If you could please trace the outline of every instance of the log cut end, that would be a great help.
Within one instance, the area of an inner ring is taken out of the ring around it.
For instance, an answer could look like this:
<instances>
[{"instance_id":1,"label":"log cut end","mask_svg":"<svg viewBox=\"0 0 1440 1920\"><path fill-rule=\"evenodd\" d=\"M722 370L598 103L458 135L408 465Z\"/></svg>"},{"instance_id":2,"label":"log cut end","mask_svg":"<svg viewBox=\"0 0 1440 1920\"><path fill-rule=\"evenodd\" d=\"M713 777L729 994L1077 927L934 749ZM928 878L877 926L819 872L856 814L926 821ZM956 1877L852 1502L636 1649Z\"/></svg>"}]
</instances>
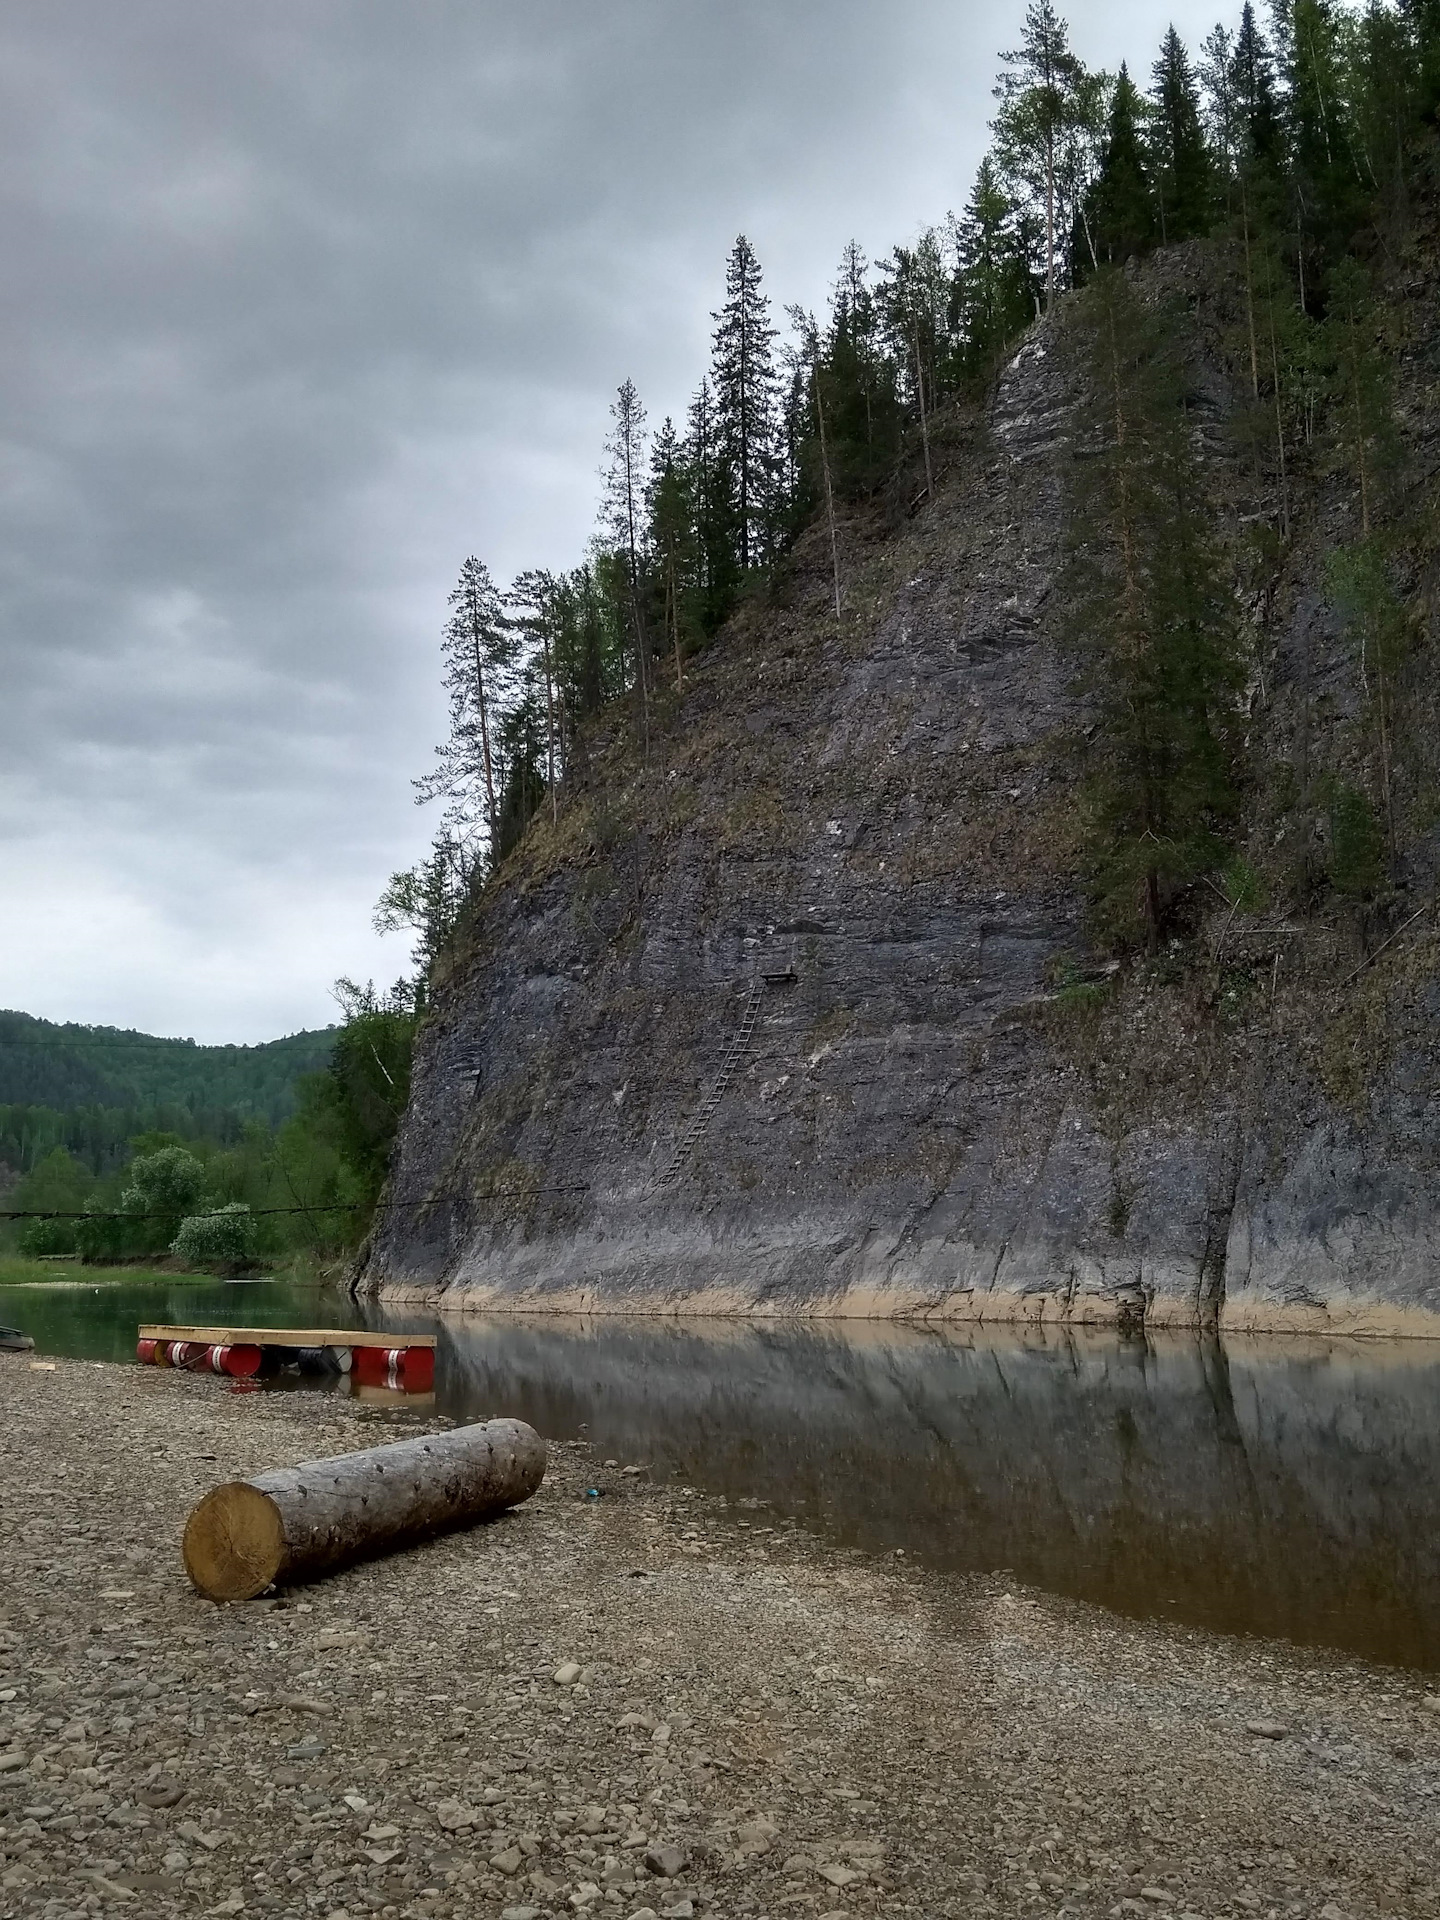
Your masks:
<instances>
[{"instance_id":1,"label":"log cut end","mask_svg":"<svg viewBox=\"0 0 1440 1920\"><path fill-rule=\"evenodd\" d=\"M265 1492L245 1482L234 1482L217 1487L191 1513L183 1535L182 1552L186 1571L198 1592L216 1601L243 1601L257 1596L277 1579L286 1558L282 1517L274 1501Z\"/></svg>"}]
</instances>

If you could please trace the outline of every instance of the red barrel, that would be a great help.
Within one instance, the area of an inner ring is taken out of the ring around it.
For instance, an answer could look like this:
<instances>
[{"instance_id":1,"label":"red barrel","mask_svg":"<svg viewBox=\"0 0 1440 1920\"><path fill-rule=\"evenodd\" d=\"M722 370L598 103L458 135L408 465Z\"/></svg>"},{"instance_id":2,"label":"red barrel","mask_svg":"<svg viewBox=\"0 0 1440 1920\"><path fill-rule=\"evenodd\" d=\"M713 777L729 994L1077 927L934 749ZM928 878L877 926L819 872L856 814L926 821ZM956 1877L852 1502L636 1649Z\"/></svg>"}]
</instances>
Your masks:
<instances>
[{"instance_id":1,"label":"red barrel","mask_svg":"<svg viewBox=\"0 0 1440 1920\"><path fill-rule=\"evenodd\" d=\"M191 1370L200 1370L208 1367L209 1348L204 1343L176 1341L169 1344L168 1360L171 1366Z\"/></svg>"},{"instance_id":2,"label":"red barrel","mask_svg":"<svg viewBox=\"0 0 1440 1920\"><path fill-rule=\"evenodd\" d=\"M409 1392L428 1392L434 1384L434 1349L427 1347L406 1347L387 1349L365 1346L354 1349L353 1377L363 1384L383 1386Z\"/></svg>"},{"instance_id":3,"label":"red barrel","mask_svg":"<svg viewBox=\"0 0 1440 1920\"><path fill-rule=\"evenodd\" d=\"M249 1379L260 1371L264 1357L263 1350L257 1345L216 1345L209 1349L209 1364L212 1371L237 1379Z\"/></svg>"},{"instance_id":4,"label":"red barrel","mask_svg":"<svg viewBox=\"0 0 1440 1920\"><path fill-rule=\"evenodd\" d=\"M165 1343L151 1339L140 1339L137 1344L137 1359L140 1364L165 1365L165 1359L161 1357L160 1349L163 1349Z\"/></svg>"}]
</instances>

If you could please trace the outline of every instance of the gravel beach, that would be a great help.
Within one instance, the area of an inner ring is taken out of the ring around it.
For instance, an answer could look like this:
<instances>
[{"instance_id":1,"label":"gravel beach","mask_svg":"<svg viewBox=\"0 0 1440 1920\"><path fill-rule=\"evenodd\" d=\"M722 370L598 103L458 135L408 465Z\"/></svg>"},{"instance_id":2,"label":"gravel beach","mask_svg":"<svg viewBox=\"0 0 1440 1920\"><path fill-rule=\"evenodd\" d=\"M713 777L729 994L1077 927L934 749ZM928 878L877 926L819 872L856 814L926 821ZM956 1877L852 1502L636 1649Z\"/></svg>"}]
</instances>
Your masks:
<instances>
[{"instance_id":1,"label":"gravel beach","mask_svg":"<svg viewBox=\"0 0 1440 1920\"><path fill-rule=\"evenodd\" d=\"M822 1916L1010 1914L1351 1916L1439 1912L1440 1706L1432 1679L1276 1646L1136 1624L995 1580L972 1581L834 1550L764 1509L648 1481L643 1462L599 1461L582 1445L553 1446L546 1484L528 1505L496 1522L280 1596L225 1609L195 1596L181 1572L178 1542L188 1509L218 1481L402 1436L416 1425L328 1393L237 1392L219 1378L0 1355L0 1915L483 1916Z\"/></svg>"}]
</instances>

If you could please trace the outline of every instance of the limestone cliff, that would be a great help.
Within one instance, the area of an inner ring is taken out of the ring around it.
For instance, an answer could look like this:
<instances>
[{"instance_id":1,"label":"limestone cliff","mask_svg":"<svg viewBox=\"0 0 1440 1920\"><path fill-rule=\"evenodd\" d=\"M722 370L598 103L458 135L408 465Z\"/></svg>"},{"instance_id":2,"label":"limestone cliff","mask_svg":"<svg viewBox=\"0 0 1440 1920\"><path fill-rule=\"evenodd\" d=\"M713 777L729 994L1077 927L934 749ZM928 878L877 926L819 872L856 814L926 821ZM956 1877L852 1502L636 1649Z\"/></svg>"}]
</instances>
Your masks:
<instances>
[{"instance_id":1,"label":"limestone cliff","mask_svg":"<svg viewBox=\"0 0 1440 1920\"><path fill-rule=\"evenodd\" d=\"M587 738L556 826L539 820L491 886L419 1038L411 1103L359 1285L474 1307L1135 1321L1259 1327L1440 1332L1440 1226L1433 1175L1440 1139L1433 1019L1440 1000L1433 915L1435 767L1426 534L1407 548L1416 636L1400 771L1404 824L1400 887L1380 906L1286 896L1251 914L1212 901L1173 952L1118 963L1089 946L1073 794L1089 724L1059 632L1068 488L1065 429L1076 381L1061 326L1037 328L1002 374L986 410L942 422L936 494L908 515L854 514L844 527L845 617L828 610L828 552L817 530L799 542L771 603L750 605L716 640L653 719L647 765L624 716ZM1290 843L1318 831L1299 766L1344 765L1356 753L1361 665L1323 591L1323 555L1354 518L1346 486L1317 454L1293 480L1293 538L1280 559L1240 573L1253 651L1251 856L1281 875ZM1268 505L1226 422L1240 401L1216 351L1200 255L1178 252L1151 273L1192 307L1194 412L1238 551ZM1426 421L1438 361L1427 281L1400 289L1398 406L1413 499L1428 502L1440 453Z\"/></svg>"}]
</instances>

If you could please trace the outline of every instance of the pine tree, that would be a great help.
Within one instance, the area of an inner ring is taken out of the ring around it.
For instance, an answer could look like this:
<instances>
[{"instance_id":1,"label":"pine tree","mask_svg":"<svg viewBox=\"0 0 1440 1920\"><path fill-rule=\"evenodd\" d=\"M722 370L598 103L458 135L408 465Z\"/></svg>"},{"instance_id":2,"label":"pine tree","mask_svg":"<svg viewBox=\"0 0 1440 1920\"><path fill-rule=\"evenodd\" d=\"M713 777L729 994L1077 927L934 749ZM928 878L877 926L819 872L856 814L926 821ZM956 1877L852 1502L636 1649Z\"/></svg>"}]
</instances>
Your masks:
<instances>
[{"instance_id":1,"label":"pine tree","mask_svg":"<svg viewBox=\"0 0 1440 1920\"><path fill-rule=\"evenodd\" d=\"M1214 216L1214 170L1202 127L1198 85L1184 45L1172 24L1167 31L1152 71L1152 99L1154 103L1151 138L1161 240L1165 244L1208 233Z\"/></svg>"},{"instance_id":2,"label":"pine tree","mask_svg":"<svg viewBox=\"0 0 1440 1920\"><path fill-rule=\"evenodd\" d=\"M994 91L1001 106L992 125L1000 167L1037 203L1043 218L1043 275L1047 310L1052 306L1056 288L1059 236L1067 229L1067 192L1076 171L1073 149L1085 120L1084 67L1069 47L1067 23L1054 10L1053 0L1029 0L1020 47L1001 55L1005 68Z\"/></svg>"},{"instance_id":3,"label":"pine tree","mask_svg":"<svg viewBox=\"0 0 1440 1920\"><path fill-rule=\"evenodd\" d=\"M733 538L735 558L742 577L769 560L771 547L778 396L774 351L776 332L769 320L769 299L763 292L760 265L745 235L739 235L727 263L725 302L712 317L716 323L710 384L713 396L715 437L720 462L726 470L734 515Z\"/></svg>"},{"instance_id":4,"label":"pine tree","mask_svg":"<svg viewBox=\"0 0 1440 1920\"><path fill-rule=\"evenodd\" d=\"M438 766L414 783L418 804L442 797L450 801L446 817L460 838L467 839L481 826L492 851L496 843L499 808L495 731L509 687L516 652L513 632L505 618L499 595L484 564L472 554L464 563L458 584L449 597L451 613L442 638L443 680L450 701L450 731L447 740L436 749Z\"/></svg>"},{"instance_id":5,"label":"pine tree","mask_svg":"<svg viewBox=\"0 0 1440 1920\"><path fill-rule=\"evenodd\" d=\"M1029 250L1016 205L1002 187L994 159L988 154L981 163L965 212L954 225L958 267L958 320L965 371L971 378L987 376L995 358L1034 316L1036 291L1029 263Z\"/></svg>"},{"instance_id":6,"label":"pine tree","mask_svg":"<svg viewBox=\"0 0 1440 1920\"><path fill-rule=\"evenodd\" d=\"M605 443L606 465L601 469L604 486L601 523L623 565L635 663L635 683L642 715L642 730L648 754L649 724L649 646L642 589L642 572L646 452L645 411L632 380L627 379L620 387L610 410L613 428Z\"/></svg>"},{"instance_id":7,"label":"pine tree","mask_svg":"<svg viewBox=\"0 0 1440 1920\"><path fill-rule=\"evenodd\" d=\"M1170 325L1147 314L1122 270L1106 269L1087 288L1073 322L1086 377L1086 396L1071 430L1076 461L1069 589L1072 640L1088 663L1088 683L1100 713L1088 790L1095 895L1099 919L1108 932L1156 944L1181 893L1223 859L1227 826L1236 809L1236 713L1243 680L1230 594L1212 531L1214 519L1194 456Z\"/></svg>"},{"instance_id":8,"label":"pine tree","mask_svg":"<svg viewBox=\"0 0 1440 1920\"><path fill-rule=\"evenodd\" d=\"M1156 205L1149 180L1143 131L1144 103L1122 63L1112 94L1103 159L1097 180L1086 197L1088 241L1093 260L1101 264L1118 264L1151 248L1158 236Z\"/></svg>"}]
</instances>

